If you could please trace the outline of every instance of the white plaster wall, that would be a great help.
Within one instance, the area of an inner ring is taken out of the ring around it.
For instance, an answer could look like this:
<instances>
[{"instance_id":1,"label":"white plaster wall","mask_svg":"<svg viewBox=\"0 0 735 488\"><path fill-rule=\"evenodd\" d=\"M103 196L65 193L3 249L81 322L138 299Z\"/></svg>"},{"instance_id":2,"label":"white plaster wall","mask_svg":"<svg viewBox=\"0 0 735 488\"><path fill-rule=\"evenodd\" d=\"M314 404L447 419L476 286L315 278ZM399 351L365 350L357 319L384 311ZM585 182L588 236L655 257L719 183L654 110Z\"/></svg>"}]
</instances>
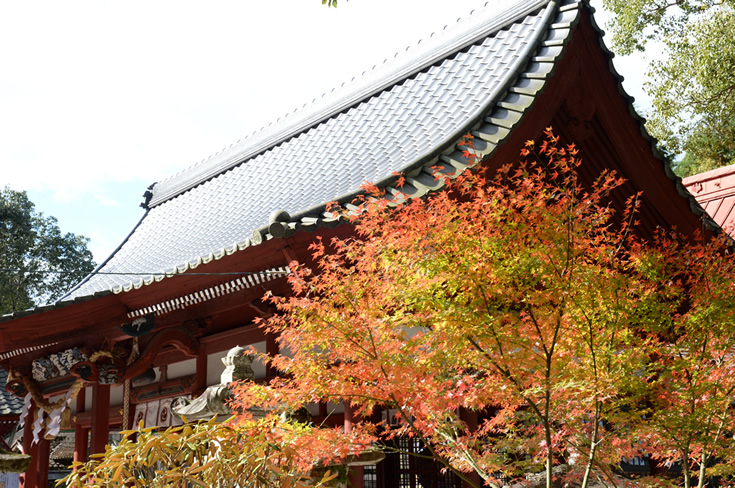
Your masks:
<instances>
[{"instance_id":1,"label":"white plaster wall","mask_svg":"<svg viewBox=\"0 0 735 488\"><path fill-rule=\"evenodd\" d=\"M184 361L173 363L168 365L167 374L167 379L173 379L195 374L196 372L196 359L192 358ZM160 372L157 372L157 380L160 380Z\"/></svg>"},{"instance_id":2,"label":"white plaster wall","mask_svg":"<svg viewBox=\"0 0 735 488\"><path fill-rule=\"evenodd\" d=\"M124 390L123 385L112 385L110 392L110 405L114 406L123 405L123 394Z\"/></svg>"},{"instance_id":3,"label":"white plaster wall","mask_svg":"<svg viewBox=\"0 0 735 488\"><path fill-rule=\"evenodd\" d=\"M229 350L222 351L208 355L207 362L207 385L210 386L220 383L221 375L225 367L222 361L229 351ZM265 365L260 361L253 361L252 365L255 379L264 378L265 376ZM264 353L266 352L266 345L265 340L251 345L258 351Z\"/></svg>"},{"instance_id":4,"label":"white plaster wall","mask_svg":"<svg viewBox=\"0 0 735 488\"><path fill-rule=\"evenodd\" d=\"M123 404L123 385L122 384L118 385L112 385L110 389L110 406L118 406ZM84 411L91 411L92 407L92 398L93 396L92 387L85 387L85 404ZM76 412L76 400L72 402L73 411Z\"/></svg>"},{"instance_id":5,"label":"white plaster wall","mask_svg":"<svg viewBox=\"0 0 735 488\"><path fill-rule=\"evenodd\" d=\"M319 415L319 405L314 403L310 403L306 405L307 409L312 416L313 417L315 417Z\"/></svg>"},{"instance_id":6,"label":"white plaster wall","mask_svg":"<svg viewBox=\"0 0 735 488\"><path fill-rule=\"evenodd\" d=\"M84 410L86 411L90 411L92 406L92 387L86 387L85 390L85 405ZM75 409L76 407L76 401L75 403Z\"/></svg>"},{"instance_id":7,"label":"white plaster wall","mask_svg":"<svg viewBox=\"0 0 735 488\"><path fill-rule=\"evenodd\" d=\"M343 414L344 412L344 404L340 403L334 403L331 402L327 403L327 413L328 415L337 414Z\"/></svg>"},{"instance_id":8,"label":"white plaster wall","mask_svg":"<svg viewBox=\"0 0 735 488\"><path fill-rule=\"evenodd\" d=\"M252 366L254 373L254 379L260 379L265 378L266 374L266 369L264 363L258 360L253 360ZM266 353L266 342L264 341L252 345L256 350L262 353Z\"/></svg>"},{"instance_id":9,"label":"white plaster wall","mask_svg":"<svg viewBox=\"0 0 735 488\"><path fill-rule=\"evenodd\" d=\"M221 360L226 356L228 351L221 351L207 356L207 386L215 385L220 383L220 376L225 367Z\"/></svg>"},{"instance_id":10,"label":"white plaster wall","mask_svg":"<svg viewBox=\"0 0 735 488\"><path fill-rule=\"evenodd\" d=\"M339 414L341 416L344 412L344 405L341 403L335 403L329 402L326 406L326 417ZM310 403L306 405L307 409L313 417L319 416L319 404L314 403Z\"/></svg>"}]
</instances>

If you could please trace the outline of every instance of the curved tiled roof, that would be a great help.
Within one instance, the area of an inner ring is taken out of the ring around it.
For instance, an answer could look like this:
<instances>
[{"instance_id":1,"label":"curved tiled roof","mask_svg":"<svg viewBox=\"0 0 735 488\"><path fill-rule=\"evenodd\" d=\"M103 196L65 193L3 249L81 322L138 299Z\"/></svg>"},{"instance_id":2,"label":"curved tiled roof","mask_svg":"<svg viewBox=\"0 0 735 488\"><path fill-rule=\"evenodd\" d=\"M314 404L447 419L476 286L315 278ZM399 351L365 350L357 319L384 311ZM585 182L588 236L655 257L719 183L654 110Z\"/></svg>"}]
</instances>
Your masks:
<instances>
[{"instance_id":1,"label":"curved tiled roof","mask_svg":"<svg viewBox=\"0 0 735 488\"><path fill-rule=\"evenodd\" d=\"M114 254L95 271L106 273L178 273L275 237L336 223L324 204L333 201L350 202L365 181L378 183L390 192L395 172L405 173L408 185L400 190L415 197L440 187L429 168L440 165L448 173L467 167L455 144L461 136L474 129L476 151L484 156L491 153L530 107L553 70L579 14L580 2L508 0L489 2L485 8L348 86L202 163L154 186L145 216ZM85 297L104 290L124 291L147 284L163 276L135 277L92 273L63 299ZM269 225L269 216L279 209L283 212Z\"/></svg>"}]
</instances>

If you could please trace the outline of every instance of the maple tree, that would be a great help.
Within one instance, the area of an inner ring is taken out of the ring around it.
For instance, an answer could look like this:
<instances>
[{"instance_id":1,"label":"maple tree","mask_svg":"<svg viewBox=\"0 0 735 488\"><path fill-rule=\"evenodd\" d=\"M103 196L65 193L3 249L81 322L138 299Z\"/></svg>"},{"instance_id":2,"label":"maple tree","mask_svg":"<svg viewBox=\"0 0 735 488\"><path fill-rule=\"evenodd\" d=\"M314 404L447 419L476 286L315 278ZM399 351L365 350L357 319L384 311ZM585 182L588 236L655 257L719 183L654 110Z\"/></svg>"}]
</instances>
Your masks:
<instances>
[{"instance_id":1,"label":"maple tree","mask_svg":"<svg viewBox=\"0 0 735 488\"><path fill-rule=\"evenodd\" d=\"M681 467L685 487L696 485L703 488L710 479L732 475L735 470L735 445L732 434L735 430L735 412L731 406L735 390L735 335L732 328L735 323L734 287L735 265L728 251L732 244L726 234L705 242L697 235L694 242L675 235L660 234L654 247L655 252L642 253L638 268L652 286L640 298L640 307L650 319L639 324L648 337L646 354L651 358L643 375L639 375L640 388L648 391L646 420L636 424L639 439L647 444L646 451L668 464L678 463Z\"/></svg>"},{"instance_id":2,"label":"maple tree","mask_svg":"<svg viewBox=\"0 0 735 488\"><path fill-rule=\"evenodd\" d=\"M517 478L542 468L551 487L555 465L577 459L570 475L580 477L586 487L594 474L611 477L609 466L618 464L621 455L638 453L635 443L606 429L622 405L631 402L625 384L643 360L635 333L638 297L645 282L633 270L627 243L637 200L635 195L616 213L609 196L623 181L608 171L586 186L579 181L577 152L574 146L562 147L551 131L537 150L530 140L518 165L504 167L493 176L467 172L446 183L448 189L423 200L413 199L390 203L373 187L359 211L346 215L355 222L357 237L313 245L317 271L292 262L293 297L270 297L282 312L262 324L269 332L278 334L283 354L262 358L284 374L267 385L244 383L237 387L235 405L243 411L256 404L277 412L309 402L346 402L363 419L350 434L381 443L405 435L419 439L434 460L470 484L474 473L491 486L499 486L501 478ZM401 427L392 429L369 420L376 408L396 410ZM337 434L330 443L308 442L317 458L334 451ZM461 411L478 412L484 419L476 429L462 421ZM627 418L614 418L618 431Z\"/></svg>"}]
</instances>

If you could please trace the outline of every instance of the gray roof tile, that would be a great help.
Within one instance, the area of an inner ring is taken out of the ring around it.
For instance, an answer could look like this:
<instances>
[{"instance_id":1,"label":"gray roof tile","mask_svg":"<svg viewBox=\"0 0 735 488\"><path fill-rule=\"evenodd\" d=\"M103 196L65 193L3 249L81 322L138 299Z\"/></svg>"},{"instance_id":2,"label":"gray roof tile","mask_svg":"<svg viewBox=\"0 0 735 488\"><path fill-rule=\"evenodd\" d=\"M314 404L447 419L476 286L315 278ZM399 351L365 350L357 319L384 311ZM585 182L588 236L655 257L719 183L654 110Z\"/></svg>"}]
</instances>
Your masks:
<instances>
[{"instance_id":1,"label":"gray roof tile","mask_svg":"<svg viewBox=\"0 0 735 488\"><path fill-rule=\"evenodd\" d=\"M350 199L365 181L382 184L390 194L395 172L410 172L436 164L439 153L447 153L445 172L455 174L466 166L451 152L458 138L475 128L478 152L488 155L519 121L548 77L578 14L579 4L572 0L570 9L559 14L557 5L546 0L508 0L496 2L350 84L268 128L156 186L147 213L120 248L97 269L106 272L180 272L265 240L269 214L279 208L292 215L287 227L300 230L337 225L337 220L320 216L319 206L342 197ZM66 300L110 289L121 291L152 282L153 278L92 274L67 295ZM432 180L431 171L421 171L401 191L419 196L441 186Z\"/></svg>"}]
</instances>

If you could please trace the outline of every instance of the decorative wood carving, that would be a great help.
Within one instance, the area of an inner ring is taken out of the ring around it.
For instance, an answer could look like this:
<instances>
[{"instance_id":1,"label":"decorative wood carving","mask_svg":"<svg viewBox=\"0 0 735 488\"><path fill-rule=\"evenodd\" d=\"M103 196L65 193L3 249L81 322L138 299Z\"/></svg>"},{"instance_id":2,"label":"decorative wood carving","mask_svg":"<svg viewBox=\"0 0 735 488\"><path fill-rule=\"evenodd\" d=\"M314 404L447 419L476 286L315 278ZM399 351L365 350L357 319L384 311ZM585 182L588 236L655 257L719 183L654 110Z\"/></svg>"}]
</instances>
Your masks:
<instances>
[{"instance_id":1,"label":"decorative wood carving","mask_svg":"<svg viewBox=\"0 0 735 488\"><path fill-rule=\"evenodd\" d=\"M172 327L160 331L154 334L150 341L143 351L138 359L128 366L120 369L118 373L119 382L127 379L131 379L143 373L153 362L156 356L162 347L169 345L174 347L186 355L192 357L197 357L199 350L199 342L194 337L188 329L177 327Z\"/></svg>"},{"instance_id":2,"label":"decorative wood carving","mask_svg":"<svg viewBox=\"0 0 735 488\"><path fill-rule=\"evenodd\" d=\"M118 369L114 363L105 363L101 364L88 361L75 364L71 370L71 374L89 383L111 384L119 382Z\"/></svg>"},{"instance_id":3,"label":"decorative wood carving","mask_svg":"<svg viewBox=\"0 0 735 488\"><path fill-rule=\"evenodd\" d=\"M126 334L133 337L138 337L143 336L151 332L155 326L155 314L151 313L139 318L124 324L119 327Z\"/></svg>"},{"instance_id":4,"label":"decorative wood carving","mask_svg":"<svg viewBox=\"0 0 735 488\"><path fill-rule=\"evenodd\" d=\"M99 374L97 368L95 364L88 361L84 361L76 364L72 367L71 372L72 375L85 381L91 383L96 383L99 378Z\"/></svg>"},{"instance_id":5,"label":"decorative wood carving","mask_svg":"<svg viewBox=\"0 0 735 488\"><path fill-rule=\"evenodd\" d=\"M35 358L32 362L32 374L34 381L41 382L67 375L74 364L88 360L88 355L77 347Z\"/></svg>"},{"instance_id":6,"label":"decorative wood carving","mask_svg":"<svg viewBox=\"0 0 735 488\"><path fill-rule=\"evenodd\" d=\"M6 390L14 395L19 398L24 398L28 392L28 391L25 385L21 380L17 379L9 379L6 384Z\"/></svg>"},{"instance_id":7,"label":"decorative wood carving","mask_svg":"<svg viewBox=\"0 0 735 488\"><path fill-rule=\"evenodd\" d=\"M128 365L125 364L127 354L107 354L112 357L109 362L82 361L76 364L71 368L71 374L87 382L104 384L119 383L143 374L151 365L156 356L164 346L172 346L189 356L196 357L199 350L199 343L187 329L176 327L162 330L154 334L142 353L134 362Z\"/></svg>"}]
</instances>

